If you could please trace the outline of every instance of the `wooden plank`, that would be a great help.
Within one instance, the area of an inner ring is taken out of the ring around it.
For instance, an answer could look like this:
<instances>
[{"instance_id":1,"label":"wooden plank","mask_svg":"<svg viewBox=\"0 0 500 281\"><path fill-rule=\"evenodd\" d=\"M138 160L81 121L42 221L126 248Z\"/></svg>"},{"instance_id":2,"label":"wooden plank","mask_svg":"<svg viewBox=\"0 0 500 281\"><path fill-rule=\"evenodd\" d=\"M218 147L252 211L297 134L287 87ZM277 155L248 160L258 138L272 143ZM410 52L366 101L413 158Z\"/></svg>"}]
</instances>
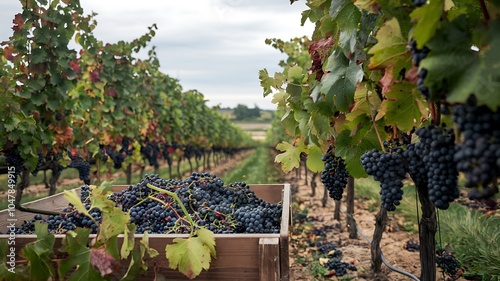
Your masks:
<instances>
[{"instance_id":1,"label":"wooden plank","mask_svg":"<svg viewBox=\"0 0 500 281\"><path fill-rule=\"evenodd\" d=\"M259 250L260 262L259 281L280 281L280 262L279 239L277 238L259 238Z\"/></svg>"},{"instance_id":2,"label":"wooden plank","mask_svg":"<svg viewBox=\"0 0 500 281\"><path fill-rule=\"evenodd\" d=\"M290 215L291 205L290 201L291 195L291 191L290 184L284 184L282 191L282 196L283 200L282 204L283 208L281 220L280 231L280 279L283 281L288 281L290 278L289 249L289 225L291 225L291 220Z\"/></svg>"}]
</instances>

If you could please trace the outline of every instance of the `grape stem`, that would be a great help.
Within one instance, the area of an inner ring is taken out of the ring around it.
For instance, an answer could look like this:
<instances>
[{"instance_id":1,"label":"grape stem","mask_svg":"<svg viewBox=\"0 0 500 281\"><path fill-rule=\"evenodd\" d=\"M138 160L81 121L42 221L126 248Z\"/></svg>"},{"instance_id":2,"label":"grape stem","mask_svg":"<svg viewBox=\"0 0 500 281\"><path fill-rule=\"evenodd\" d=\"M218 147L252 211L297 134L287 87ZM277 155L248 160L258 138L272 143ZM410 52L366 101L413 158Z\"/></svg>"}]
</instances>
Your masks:
<instances>
[{"instance_id":1,"label":"grape stem","mask_svg":"<svg viewBox=\"0 0 500 281\"><path fill-rule=\"evenodd\" d=\"M163 189L157 187L153 185L148 183L147 186L149 188L153 190L157 191L161 193L164 193L172 197L179 205L184 213L187 220L191 225L191 232L190 236L194 235L193 234L194 227L192 226L198 226L191 217L188 212L184 205L176 193Z\"/></svg>"}]
</instances>

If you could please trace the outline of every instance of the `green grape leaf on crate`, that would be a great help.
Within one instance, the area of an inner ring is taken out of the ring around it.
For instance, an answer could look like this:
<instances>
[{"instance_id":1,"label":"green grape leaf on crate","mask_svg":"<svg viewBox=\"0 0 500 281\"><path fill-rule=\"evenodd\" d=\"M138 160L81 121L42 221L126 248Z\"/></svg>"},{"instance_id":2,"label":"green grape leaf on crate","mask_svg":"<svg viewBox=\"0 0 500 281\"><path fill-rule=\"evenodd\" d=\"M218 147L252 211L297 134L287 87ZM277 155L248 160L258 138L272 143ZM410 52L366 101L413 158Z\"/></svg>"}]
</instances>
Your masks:
<instances>
[{"instance_id":1,"label":"green grape leaf on crate","mask_svg":"<svg viewBox=\"0 0 500 281\"><path fill-rule=\"evenodd\" d=\"M87 246L88 240L91 229L78 228L73 231L68 231L63 240L63 250L69 254L69 257L61 261L59 267L59 276L65 280L71 281L90 280L99 280L101 277L100 273L91 266L90 259L91 251ZM73 269L75 270L70 273L69 279L66 275Z\"/></svg>"},{"instance_id":2,"label":"green grape leaf on crate","mask_svg":"<svg viewBox=\"0 0 500 281\"><path fill-rule=\"evenodd\" d=\"M136 229L137 228L135 224L129 224L127 228L125 230L123 234L124 235L123 240L123 242L120 253L122 259L123 259L127 258L134 247L134 236Z\"/></svg>"},{"instance_id":3,"label":"green grape leaf on crate","mask_svg":"<svg viewBox=\"0 0 500 281\"><path fill-rule=\"evenodd\" d=\"M198 236L193 236L186 238L175 238L172 244L166 246L166 256L172 269L176 269L182 273L190 279L192 279L199 275L203 269L208 270L210 266L213 248L215 244L215 239L213 233L209 234L210 231L206 230L200 232ZM198 230L196 234L198 234Z\"/></svg>"},{"instance_id":4,"label":"green grape leaf on crate","mask_svg":"<svg viewBox=\"0 0 500 281\"><path fill-rule=\"evenodd\" d=\"M55 269L52 263L53 254L53 250L55 239L54 235L48 232L48 224L37 221L35 223L35 232L37 236L37 240L26 245L22 251L22 255L29 261L30 273L32 280L47 280L51 276L55 276Z\"/></svg>"},{"instance_id":5,"label":"green grape leaf on crate","mask_svg":"<svg viewBox=\"0 0 500 281\"><path fill-rule=\"evenodd\" d=\"M92 218L92 217L81 201L81 199L79 195L77 194L75 190L64 190L63 194L64 198L76 208L78 212L85 214L87 217Z\"/></svg>"}]
</instances>

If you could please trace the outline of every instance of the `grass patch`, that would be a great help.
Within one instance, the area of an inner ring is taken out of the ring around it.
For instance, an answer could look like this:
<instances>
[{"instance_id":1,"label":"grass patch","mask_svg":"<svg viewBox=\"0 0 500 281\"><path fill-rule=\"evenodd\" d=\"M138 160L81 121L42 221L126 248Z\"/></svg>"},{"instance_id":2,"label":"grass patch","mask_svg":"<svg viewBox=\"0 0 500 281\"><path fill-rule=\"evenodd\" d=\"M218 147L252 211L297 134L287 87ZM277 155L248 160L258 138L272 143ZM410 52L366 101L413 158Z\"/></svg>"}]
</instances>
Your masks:
<instances>
[{"instance_id":1,"label":"grass patch","mask_svg":"<svg viewBox=\"0 0 500 281\"><path fill-rule=\"evenodd\" d=\"M275 164L273 159L267 148L263 147L258 147L250 156L233 169L219 177L227 184L235 182L245 182L251 184L277 184L281 176L281 172Z\"/></svg>"},{"instance_id":2,"label":"grass patch","mask_svg":"<svg viewBox=\"0 0 500 281\"><path fill-rule=\"evenodd\" d=\"M466 275L481 276L481 280L490 281L500 281L500 217L488 215L485 215L478 211L470 210L466 207L458 204L451 204L448 210L439 212L441 231L441 236L446 247L450 249L463 265Z\"/></svg>"}]
</instances>

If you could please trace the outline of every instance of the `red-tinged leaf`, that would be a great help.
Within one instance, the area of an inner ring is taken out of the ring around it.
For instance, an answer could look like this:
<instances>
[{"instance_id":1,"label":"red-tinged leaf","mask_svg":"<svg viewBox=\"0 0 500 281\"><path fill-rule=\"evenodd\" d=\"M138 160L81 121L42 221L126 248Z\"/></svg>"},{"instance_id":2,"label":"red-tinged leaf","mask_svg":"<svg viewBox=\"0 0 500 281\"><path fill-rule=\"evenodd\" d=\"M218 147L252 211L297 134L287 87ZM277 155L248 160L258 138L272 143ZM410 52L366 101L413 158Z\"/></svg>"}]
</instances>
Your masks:
<instances>
[{"instance_id":1,"label":"red-tinged leaf","mask_svg":"<svg viewBox=\"0 0 500 281\"><path fill-rule=\"evenodd\" d=\"M418 79L418 71L419 73L418 67L414 66L409 70L407 71L405 75L405 79L409 81L410 83L415 84L417 83Z\"/></svg>"},{"instance_id":2,"label":"red-tinged leaf","mask_svg":"<svg viewBox=\"0 0 500 281\"><path fill-rule=\"evenodd\" d=\"M100 273L102 277L111 273L120 268L120 263L119 263L109 254L103 248L99 248L97 249L91 249L90 252L90 264L96 268Z\"/></svg>"},{"instance_id":3,"label":"red-tinged leaf","mask_svg":"<svg viewBox=\"0 0 500 281\"><path fill-rule=\"evenodd\" d=\"M90 72L90 77L92 82L95 83L100 82L101 80L99 74L100 73L96 70L94 70Z\"/></svg>"},{"instance_id":4,"label":"red-tinged leaf","mask_svg":"<svg viewBox=\"0 0 500 281\"><path fill-rule=\"evenodd\" d=\"M394 70L394 65L389 65L385 70L384 75L379 81L382 87L382 94L384 95L389 92L391 87L394 82L394 78L393 74Z\"/></svg>"},{"instance_id":5,"label":"red-tinged leaf","mask_svg":"<svg viewBox=\"0 0 500 281\"><path fill-rule=\"evenodd\" d=\"M21 13L19 13L15 15L13 22L14 26L11 28L16 32L23 28L24 26L24 22Z\"/></svg>"},{"instance_id":6,"label":"red-tinged leaf","mask_svg":"<svg viewBox=\"0 0 500 281\"><path fill-rule=\"evenodd\" d=\"M75 73L80 73L81 71L81 69L79 63L74 61L70 61L69 64L71 68L72 68Z\"/></svg>"},{"instance_id":7,"label":"red-tinged leaf","mask_svg":"<svg viewBox=\"0 0 500 281\"><path fill-rule=\"evenodd\" d=\"M4 54L6 59L10 61L13 61L15 58L14 54L13 56L14 51L14 47L11 45L9 45L4 48Z\"/></svg>"}]
</instances>

